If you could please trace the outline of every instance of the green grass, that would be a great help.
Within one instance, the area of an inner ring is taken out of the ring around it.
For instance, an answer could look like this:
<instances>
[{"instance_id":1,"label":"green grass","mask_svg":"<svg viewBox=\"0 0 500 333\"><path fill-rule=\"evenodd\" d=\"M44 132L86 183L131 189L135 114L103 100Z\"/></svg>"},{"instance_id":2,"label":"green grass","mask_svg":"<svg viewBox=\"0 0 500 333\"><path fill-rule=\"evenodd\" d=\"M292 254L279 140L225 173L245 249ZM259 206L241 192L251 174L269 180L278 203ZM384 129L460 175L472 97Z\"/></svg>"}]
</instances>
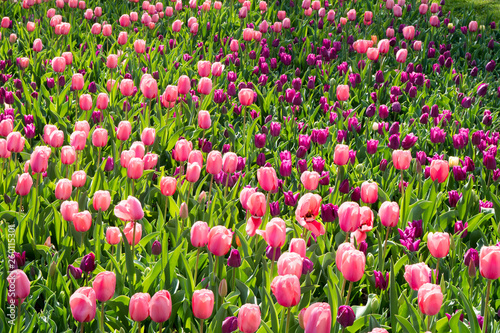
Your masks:
<instances>
[{"instance_id":1,"label":"green grass","mask_svg":"<svg viewBox=\"0 0 500 333\"><path fill-rule=\"evenodd\" d=\"M500 24L500 0L447 0L444 7L442 12L446 14L449 10L456 15L465 17L469 17L475 20L480 24L489 24L492 20Z\"/></svg>"}]
</instances>

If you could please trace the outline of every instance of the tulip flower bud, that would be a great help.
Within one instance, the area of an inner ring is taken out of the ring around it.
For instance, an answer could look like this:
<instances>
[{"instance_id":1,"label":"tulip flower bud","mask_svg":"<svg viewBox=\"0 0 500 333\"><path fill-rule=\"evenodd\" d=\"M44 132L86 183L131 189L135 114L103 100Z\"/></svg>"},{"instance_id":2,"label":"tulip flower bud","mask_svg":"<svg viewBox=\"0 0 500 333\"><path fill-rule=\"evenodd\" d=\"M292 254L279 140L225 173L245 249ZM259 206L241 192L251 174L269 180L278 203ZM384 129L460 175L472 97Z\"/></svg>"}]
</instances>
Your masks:
<instances>
[{"instance_id":1,"label":"tulip flower bud","mask_svg":"<svg viewBox=\"0 0 500 333\"><path fill-rule=\"evenodd\" d=\"M337 317L337 321L341 326L345 328L353 325L355 319L355 315L353 310L350 306L346 305L343 305L339 307Z\"/></svg>"},{"instance_id":2,"label":"tulip flower bud","mask_svg":"<svg viewBox=\"0 0 500 333\"><path fill-rule=\"evenodd\" d=\"M152 249L151 250L152 254L157 256L157 255L161 254L162 250L162 248L161 243L157 240L155 240L152 245Z\"/></svg>"},{"instance_id":3,"label":"tulip flower bud","mask_svg":"<svg viewBox=\"0 0 500 333\"><path fill-rule=\"evenodd\" d=\"M304 319L304 315L307 309L308 308L303 308L299 313L298 317L299 325L302 329L305 329Z\"/></svg>"},{"instance_id":4,"label":"tulip flower bud","mask_svg":"<svg viewBox=\"0 0 500 333\"><path fill-rule=\"evenodd\" d=\"M56 273L57 265L55 261L52 261L50 266L49 269L49 275L50 277L54 277L55 273Z\"/></svg>"},{"instance_id":5,"label":"tulip flower bud","mask_svg":"<svg viewBox=\"0 0 500 333\"><path fill-rule=\"evenodd\" d=\"M228 266L235 268L240 267L242 262L241 261L241 256L238 250L237 249L233 249L230 253L230 254L227 261Z\"/></svg>"},{"instance_id":6,"label":"tulip flower bud","mask_svg":"<svg viewBox=\"0 0 500 333\"><path fill-rule=\"evenodd\" d=\"M206 192L204 191L202 191L199 195L197 200L199 204L200 202L200 204L204 202L205 202L206 198Z\"/></svg>"},{"instance_id":7,"label":"tulip flower bud","mask_svg":"<svg viewBox=\"0 0 500 333\"><path fill-rule=\"evenodd\" d=\"M473 260L470 260L468 268L468 271L469 277L474 278L476 275L476 268Z\"/></svg>"},{"instance_id":8,"label":"tulip flower bud","mask_svg":"<svg viewBox=\"0 0 500 333\"><path fill-rule=\"evenodd\" d=\"M226 279L222 279L222 280L219 285L218 291L219 295L223 298L227 295L227 283Z\"/></svg>"},{"instance_id":9,"label":"tulip flower bud","mask_svg":"<svg viewBox=\"0 0 500 333\"><path fill-rule=\"evenodd\" d=\"M188 209L188 207L186 203L184 201L181 205L180 210L180 215L181 219L187 219L189 214Z\"/></svg>"},{"instance_id":10,"label":"tulip flower bud","mask_svg":"<svg viewBox=\"0 0 500 333\"><path fill-rule=\"evenodd\" d=\"M9 195L5 194L4 195L4 202L8 204L10 204L12 201Z\"/></svg>"}]
</instances>

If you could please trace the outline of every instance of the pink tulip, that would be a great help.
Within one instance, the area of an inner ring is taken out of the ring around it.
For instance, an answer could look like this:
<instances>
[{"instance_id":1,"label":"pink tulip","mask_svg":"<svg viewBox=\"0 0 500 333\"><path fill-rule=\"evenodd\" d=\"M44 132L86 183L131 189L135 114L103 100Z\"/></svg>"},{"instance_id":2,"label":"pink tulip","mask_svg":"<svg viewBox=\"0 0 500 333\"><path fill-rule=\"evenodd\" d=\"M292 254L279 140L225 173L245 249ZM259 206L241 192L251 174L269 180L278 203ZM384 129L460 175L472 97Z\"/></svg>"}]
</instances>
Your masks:
<instances>
[{"instance_id":1,"label":"pink tulip","mask_svg":"<svg viewBox=\"0 0 500 333\"><path fill-rule=\"evenodd\" d=\"M74 163L76 159L76 154L75 149L71 146L63 146L61 149L61 163L66 165L70 165Z\"/></svg>"},{"instance_id":2,"label":"pink tulip","mask_svg":"<svg viewBox=\"0 0 500 333\"><path fill-rule=\"evenodd\" d=\"M397 170L407 170L409 167L412 159L411 152L406 150L394 150L392 154L392 158L394 166Z\"/></svg>"},{"instance_id":3,"label":"pink tulip","mask_svg":"<svg viewBox=\"0 0 500 333\"><path fill-rule=\"evenodd\" d=\"M349 98L349 86L347 85L338 85L337 88L336 92L337 98L340 101L347 101Z\"/></svg>"},{"instance_id":4,"label":"pink tulip","mask_svg":"<svg viewBox=\"0 0 500 333\"><path fill-rule=\"evenodd\" d=\"M194 317L201 319L208 319L212 315L214 304L214 295L212 291L208 289L195 290L192 297L192 309Z\"/></svg>"},{"instance_id":5,"label":"pink tulip","mask_svg":"<svg viewBox=\"0 0 500 333\"><path fill-rule=\"evenodd\" d=\"M364 203L368 204L372 204L376 202L378 198L378 184L374 182L363 182L361 186L361 199Z\"/></svg>"},{"instance_id":6,"label":"pink tulip","mask_svg":"<svg viewBox=\"0 0 500 333\"><path fill-rule=\"evenodd\" d=\"M49 148L45 146L37 146L34 151L31 155L30 160L30 164L31 168L34 173L42 173L46 171L48 167L48 160L50 156L50 148Z\"/></svg>"},{"instance_id":7,"label":"pink tulip","mask_svg":"<svg viewBox=\"0 0 500 333\"><path fill-rule=\"evenodd\" d=\"M94 193L93 200L93 206L96 211L105 211L109 208L111 201L111 197L109 191L101 190L99 190Z\"/></svg>"},{"instance_id":8,"label":"pink tulip","mask_svg":"<svg viewBox=\"0 0 500 333\"><path fill-rule=\"evenodd\" d=\"M25 139L24 138L21 134L20 132L12 132L8 134L7 139L7 148L10 152L19 153L23 151L25 143Z\"/></svg>"},{"instance_id":9,"label":"pink tulip","mask_svg":"<svg viewBox=\"0 0 500 333\"><path fill-rule=\"evenodd\" d=\"M431 164L430 165L430 176L432 180L433 181L438 180L438 183L442 183L445 182L448 177L449 173L449 165L447 161L441 160L432 160Z\"/></svg>"},{"instance_id":10,"label":"pink tulip","mask_svg":"<svg viewBox=\"0 0 500 333\"><path fill-rule=\"evenodd\" d=\"M131 131L131 126L130 122L126 121L121 121L118 126L116 131L117 139L121 141L126 141L130 137Z\"/></svg>"},{"instance_id":11,"label":"pink tulip","mask_svg":"<svg viewBox=\"0 0 500 333\"><path fill-rule=\"evenodd\" d=\"M381 224L387 227L395 227L398 225L400 212L398 203L396 202L384 201L386 202L383 202L379 209L379 214L378 212L381 222Z\"/></svg>"},{"instance_id":12,"label":"pink tulip","mask_svg":"<svg viewBox=\"0 0 500 333\"><path fill-rule=\"evenodd\" d=\"M274 248L279 247L281 248L284 244L286 240L286 224L281 218L275 217L268 222L266 226L265 231L259 230L255 231L262 236L268 245Z\"/></svg>"},{"instance_id":13,"label":"pink tulip","mask_svg":"<svg viewBox=\"0 0 500 333\"><path fill-rule=\"evenodd\" d=\"M79 188L84 186L86 182L86 175L85 171L81 170L79 171L75 171L72 175L71 182L72 180L72 186Z\"/></svg>"},{"instance_id":14,"label":"pink tulip","mask_svg":"<svg viewBox=\"0 0 500 333\"><path fill-rule=\"evenodd\" d=\"M73 74L71 86L73 89L74 90L82 90L84 85L84 79L82 74L78 73L74 74Z\"/></svg>"},{"instance_id":15,"label":"pink tulip","mask_svg":"<svg viewBox=\"0 0 500 333\"><path fill-rule=\"evenodd\" d=\"M216 256L221 256L226 255L229 251L231 247L232 237L232 232L223 226L214 226L210 231L208 235L208 250Z\"/></svg>"},{"instance_id":16,"label":"pink tulip","mask_svg":"<svg viewBox=\"0 0 500 333\"><path fill-rule=\"evenodd\" d=\"M7 148L7 142L4 138L0 139L0 157L3 158L9 158L11 157L11 153Z\"/></svg>"},{"instance_id":17,"label":"pink tulip","mask_svg":"<svg viewBox=\"0 0 500 333\"><path fill-rule=\"evenodd\" d=\"M437 233L430 232L427 237L427 245L432 256L436 258L443 258L447 256L449 251L450 245L450 237L448 233L436 232Z\"/></svg>"},{"instance_id":18,"label":"pink tulip","mask_svg":"<svg viewBox=\"0 0 500 333\"><path fill-rule=\"evenodd\" d=\"M332 324L331 311L330 307L328 303L314 303L306 309L303 316L303 320L305 329L305 333L330 333L331 328Z\"/></svg>"},{"instance_id":19,"label":"pink tulip","mask_svg":"<svg viewBox=\"0 0 500 333\"><path fill-rule=\"evenodd\" d=\"M66 179L61 179L56 183L55 192L56 199L61 200L66 200L70 198L72 191L72 184L70 180Z\"/></svg>"},{"instance_id":20,"label":"pink tulip","mask_svg":"<svg viewBox=\"0 0 500 333\"><path fill-rule=\"evenodd\" d=\"M366 258L363 252L356 250L349 250L344 252L342 256L342 274L344 278L348 281L353 282L357 282L363 277L365 268Z\"/></svg>"},{"instance_id":21,"label":"pink tulip","mask_svg":"<svg viewBox=\"0 0 500 333\"><path fill-rule=\"evenodd\" d=\"M275 191L278 187L278 181L277 177L276 172L273 167L261 167L261 168L257 170L257 177L259 184L263 190L267 192L271 191Z\"/></svg>"},{"instance_id":22,"label":"pink tulip","mask_svg":"<svg viewBox=\"0 0 500 333\"><path fill-rule=\"evenodd\" d=\"M316 220L317 215L318 216L321 205L322 198L317 194L307 193L301 197L299 201L295 212L295 216L298 223L303 227L311 231L314 235L319 236L325 234L325 229L322 223Z\"/></svg>"},{"instance_id":23,"label":"pink tulip","mask_svg":"<svg viewBox=\"0 0 500 333\"><path fill-rule=\"evenodd\" d=\"M78 232L85 232L89 230L91 225L92 219L90 212L86 211L82 211L84 212L78 212L73 214L73 221L75 229Z\"/></svg>"},{"instance_id":24,"label":"pink tulip","mask_svg":"<svg viewBox=\"0 0 500 333\"><path fill-rule=\"evenodd\" d=\"M153 128L144 128L141 135L141 140L145 146L149 146L153 145L155 140L156 130Z\"/></svg>"},{"instance_id":25,"label":"pink tulip","mask_svg":"<svg viewBox=\"0 0 500 333\"><path fill-rule=\"evenodd\" d=\"M149 303L149 310L150 316L153 322L160 323L167 321L170 318L172 310L172 302L170 293L166 290L160 290L154 294Z\"/></svg>"},{"instance_id":26,"label":"pink tulip","mask_svg":"<svg viewBox=\"0 0 500 333\"><path fill-rule=\"evenodd\" d=\"M396 61L400 63L405 63L407 58L408 50L406 49L400 49L396 54Z\"/></svg>"},{"instance_id":27,"label":"pink tulip","mask_svg":"<svg viewBox=\"0 0 500 333\"><path fill-rule=\"evenodd\" d=\"M198 125L200 128L205 130L210 128L211 124L211 121L210 114L208 111L204 110L200 110L198 114Z\"/></svg>"},{"instance_id":28,"label":"pink tulip","mask_svg":"<svg viewBox=\"0 0 500 333\"><path fill-rule=\"evenodd\" d=\"M11 272L7 278L7 286L9 289L8 295L10 299L15 299L16 303L20 301L21 303L29 296L30 292L30 282L27 276L21 269L16 269Z\"/></svg>"},{"instance_id":29,"label":"pink tulip","mask_svg":"<svg viewBox=\"0 0 500 333\"><path fill-rule=\"evenodd\" d=\"M228 152L223 155L222 162L222 170L226 173L231 174L235 172L237 167L238 162L238 158L236 154L232 152ZM273 183L271 183L270 186L273 186ZM259 175L259 170L258 173Z\"/></svg>"},{"instance_id":30,"label":"pink tulip","mask_svg":"<svg viewBox=\"0 0 500 333\"><path fill-rule=\"evenodd\" d=\"M144 216L144 212L141 205L140 201L134 197L130 196L126 199L117 204L114 208L114 212L115 216L123 221L136 221L141 220Z\"/></svg>"},{"instance_id":31,"label":"pink tulip","mask_svg":"<svg viewBox=\"0 0 500 333\"><path fill-rule=\"evenodd\" d=\"M92 136L92 144L96 147L105 147L107 143L108 139L108 133L106 129L102 128L96 128L93 133Z\"/></svg>"},{"instance_id":32,"label":"pink tulip","mask_svg":"<svg viewBox=\"0 0 500 333\"><path fill-rule=\"evenodd\" d=\"M256 192L255 188L249 188L245 187L245 189L244 187L240 193L239 198L239 199L242 206L244 210L249 210L248 203L250 196ZM208 165L208 160L207 162L207 167ZM265 195L264 197L264 202L265 200Z\"/></svg>"},{"instance_id":33,"label":"pink tulip","mask_svg":"<svg viewBox=\"0 0 500 333\"><path fill-rule=\"evenodd\" d=\"M21 196L25 196L29 194L30 191L33 184L33 180L30 174L28 173L24 173L19 176L19 177L17 181L16 190L16 194Z\"/></svg>"},{"instance_id":34,"label":"pink tulip","mask_svg":"<svg viewBox=\"0 0 500 333\"><path fill-rule=\"evenodd\" d=\"M206 222L198 221L199 222L195 222L191 228L190 235L191 244L195 247L199 248L202 247L206 246L208 243L208 234L210 230L207 223Z\"/></svg>"},{"instance_id":35,"label":"pink tulip","mask_svg":"<svg viewBox=\"0 0 500 333\"><path fill-rule=\"evenodd\" d=\"M360 209L359 205L355 202L345 202L341 204L338 210L339 223L340 227L343 231L347 233L354 232L360 225Z\"/></svg>"},{"instance_id":36,"label":"pink tulip","mask_svg":"<svg viewBox=\"0 0 500 333\"><path fill-rule=\"evenodd\" d=\"M197 163L189 163L186 170L186 180L189 182L194 183L198 181L200 177L201 169L200 165Z\"/></svg>"},{"instance_id":37,"label":"pink tulip","mask_svg":"<svg viewBox=\"0 0 500 333\"><path fill-rule=\"evenodd\" d=\"M119 244L120 241L122 236L119 228L117 227L108 227L106 231L106 242L107 240L108 244L113 245Z\"/></svg>"},{"instance_id":38,"label":"pink tulip","mask_svg":"<svg viewBox=\"0 0 500 333\"><path fill-rule=\"evenodd\" d=\"M317 172L313 171L312 172L308 171L304 171L301 176L300 179L303 185L306 190L313 191L317 189L319 182L320 176Z\"/></svg>"},{"instance_id":39,"label":"pink tulip","mask_svg":"<svg viewBox=\"0 0 500 333\"><path fill-rule=\"evenodd\" d=\"M289 274L290 275L278 276L274 278L271 284L271 288L272 292L275 296L278 303L279 304L284 307L290 307L294 306L298 304L300 300L301 294L300 282L297 276Z\"/></svg>"},{"instance_id":40,"label":"pink tulip","mask_svg":"<svg viewBox=\"0 0 500 333\"><path fill-rule=\"evenodd\" d=\"M78 212L78 202L74 201L63 201L61 205L60 209L63 219L68 222L72 222L74 214Z\"/></svg>"},{"instance_id":41,"label":"pink tulip","mask_svg":"<svg viewBox=\"0 0 500 333\"><path fill-rule=\"evenodd\" d=\"M184 139L182 139L176 142L175 146L175 150L174 159L177 161L181 161L182 162L187 160L192 149L192 144L191 142Z\"/></svg>"},{"instance_id":42,"label":"pink tulip","mask_svg":"<svg viewBox=\"0 0 500 333\"><path fill-rule=\"evenodd\" d=\"M215 150L213 150L208 154L207 158L207 162L206 169L207 173L212 174L210 175L215 175L219 174L222 169L222 156L220 152Z\"/></svg>"},{"instance_id":43,"label":"pink tulip","mask_svg":"<svg viewBox=\"0 0 500 333\"><path fill-rule=\"evenodd\" d=\"M141 322L145 320L149 317L149 303L151 299L150 295L147 293L135 293L130 299L129 308L129 312L131 319L137 322Z\"/></svg>"},{"instance_id":44,"label":"pink tulip","mask_svg":"<svg viewBox=\"0 0 500 333\"><path fill-rule=\"evenodd\" d=\"M347 164L349 160L349 147L346 145L342 144L338 144L335 146L334 157L334 163L339 166Z\"/></svg>"},{"instance_id":45,"label":"pink tulip","mask_svg":"<svg viewBox=\"0 0 500 333\"><path fill-rule=\"evenodd\" d=\"M254 93L251 89L245 88L243 89L241 89L238 94L238 98L241 105L246 106L248 106L252 104L254 100Z\"/></svg>"},{"instance_id":46,"label":"pink tulip","mask_svg":"<svg viewBox=\"0 0 500 333\"><path fill-rule=\"evenodd\" d=\"M136 245L140 242L142 235L142 226L140 223L134 222L128 222L124 228L123 231L127 240L128 244L132 245L133 242L135 246ZM134 228L135 230L135 239L134 236Z\"/></svg>"},{"instance_id":47,"label":"pink tulip","mask_svg":"<svg viewBox=\"0 0 500 333\"><path fill-rule=\"evenodd\" d=\"M172 177L162 177L160 183L160 189L162 194L166 196L170 196L174 194L176 189L177 183L176 179Z\"/></svg>"},{"instance_id":48,"label":"pink tulip","mask_svg":"<svg viewBox=\"0 0 500 333\"><path fill-rule=\"evenodd\" d=\"M210 75L211 69L211 65L210 61L205 61L201 60L197 62L198 73L200 76L201 77L207 77Z\"/></svg>"},{"instance_id":49,"label":"pink tulip","mask_svg":"<svg viewBox=\"0 0 500 333\"><path fill-rule=\"evenodd\" d=\"M84 133L86 132L80 131L76 131L70 134L72 135L69 138L69 142L74 149L77 150L81 150L85 149L85 144L87 141L87 134Z\"/></svg>"},{"instance_id":50,"label":"pink tulip","mask_svg":"<svg viewBox=\"0 0 500 333\"><path fill-rule=\"evenodd\" d=\"M148 153L144 156L143 160L144 166L144 170L154 170L156 167L158 160L158 155L154 153Z\"/></svg>"},{"instance_id":51,"label":"pink tulip","mask_svg":"<svg viewBox=\"0 0 500 333\"><path fill-rule=\"evenodd\" d=\"M407 26L403 28L403 35L406 40L412 40L415 36L415 27L413 26Z\"/></svg>"},{"instance_id":52,"label":"pink tulip","mask_svg":"<svg viewBox=\"0 0 500 333\"><path fill-rule=\"evenodd\" d=\"M442 293L440 285L430 284L432 283L426 283L419 288L418 293L418 302L419 308L422 313L426 315L431 316L438 314L441 308L443 301L444 297Z\"/></svg>"},{"instance_id":53,"label":"pink tulip","mask_svg":"<svg viewBox=\"0 0 500 333\"><path fill-rule=\"evenodd\" d=\"M96 296L95 292L92 288L88 287L81 287L74 292L71 296L69 302L70 308L74 319L79 322L90 322L94 319L96 312Z\"/></svg>"},{"instance_id":54,"label":"pink tulip","mask_svg":"<svg viewBox=\"0 0 500 333\"><path fill-rule=\"evenodd\" d=\"M264 194L260 192L255 192L249 196L246 204L251 215L255 217L262 217L265 215L267 208L266 202L266 198Z\"/></svg>"},{"instance_id":55,"label":"pink tulip","mask_svg":"<svg viewBox=\"0 0 500 333\"><path fill-rule=\"evenodd\" d=\"M202 94L203 95L208 95L211 93L212 87L212 81L211 79L206 77L203 77L199 80L197 89L198 93Z\"/></svg>"},{"instance_id":56,"label":"pink tulip","mask_svg":"<svg viewBox=\"0 0 500 333\"><path fill-rule=\"evenodd\" d=\"M405 265L405 270L404 277L411 289L415 290L419 290L420 287L424 284L431 282L430 278L431 270L425 263L421 262L421 263L410 265Z\"/></svg>"},{"instance_id":57,"label":"pink tulip","mask_svg":"<svg viewBox=\"0 0 500 333\"><path fill-rule=\"evenodd\" d=\"M130 160L127 167L127 174L128 178L133 179L138 179L142 176L144 169L144 161L140 158L134 157L130 159Z\"/></svg>"},{"instance_id":58,"label":"pink tulip","mask_svg":"<svg viewBox=\"0 0 500 333\"><path fill-rule=\"evenodd\" d=\"M243 333L255 333L258 329L260 325L261 321L261 314L259 306L254 304L244 304L240 309L238 315L238 329Z\"/></svg>"},{"instance_id":59,"label":"pink tulip","mask_svg":"<svg viewBox=\"0 0 500 333\"><path fill-rule=\"evenodd\" d=\"M116 277L115 273L108 271L104 271L97 274L92 284L94 290L96 295L96 299L101 302L105 302L111 299L115 293L116 281Z\"/></svg>"},{"instance_id":60,"label":"pink tulip","mask_svg":"<svg viewBox=\"0 0 500 333\"><path fill-rule=\"evenodd\" d=\"M141 79L140 88L141 91L144 96L145 97L149 99L153 99L157 97L158 93L158 88L157 81L153 78L145 77L147 78Z\"/></svg>"},{"instance_id":61,"label":"pink tulip","mask_svg":"<svg viewBox=\"0 0 500 333\"><path fill-rule=\"evenodd\" d=\"M487 279L494 280L498 279L500 276L500 246L483 246L480 251L480 255L479 262L480 272L483 277Z\"/></svg>"},{"instance_id":62,"label":"pink tulip","mask_svg":"<svg viewBox=\"0 0 500 333\"><path fill-rule=\"evenodd\" d=\"M342 262L343 254L348 251L351 250L355 250L354 244L346 242L340 245L336 253L336 265L339 271L342 271Z\"/></svg>"},{"instance_id":63,"label":"pink tulip","mask_svg":"<svg viewBox=\"0 0 500 333\"><path fill-rule=\"evenodd\" d=\"M294 275L300 279L302 272L303 261L300 255L296 254L298 253L284 252L278 260L278 275L282 276L290 274Z\"/></svg>"},{"instance_id":64,"label":"pink tulip","mask_svg":"<svg viewBox=\"0 0 500 333\"><path fill-rule=\"evenodd\" d=\"M62 57L55 57L52 61L52 67L55 72L60 73L64 72L66 65L66 60Z\"/></svg>"},{"instance_id":65,"label":"pink tulip","mask_svg":"<svg viewBox=\"0 0 500 333\"><path fill-rule=\"evenodd\" d=\"M145 47L146 42L143 40L135 40L133 45L136 53L141 54L145 52Z\"/></svg>"},{"instance_id":66,"label":"pink tulip","mask_svg":"<svg viewBox=\"0 0 500 333\"><path fill-rule=\"evenodd\" d=\"M303 238L292 238L290 242L289 252L293 252L299 254L303 259L306 255L306 244Z\"/></svg>"}]
</instances>

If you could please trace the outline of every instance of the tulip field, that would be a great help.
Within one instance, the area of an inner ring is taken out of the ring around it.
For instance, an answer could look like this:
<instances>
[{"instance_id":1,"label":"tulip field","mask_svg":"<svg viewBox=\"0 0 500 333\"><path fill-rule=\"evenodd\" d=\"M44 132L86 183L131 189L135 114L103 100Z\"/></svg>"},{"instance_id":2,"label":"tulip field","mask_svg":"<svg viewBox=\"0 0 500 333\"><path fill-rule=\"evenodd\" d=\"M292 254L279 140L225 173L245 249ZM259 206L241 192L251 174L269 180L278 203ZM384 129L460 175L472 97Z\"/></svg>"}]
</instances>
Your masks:
<instances>
[{"instance_id":1,"label":"tulip field","mask_svg":"<svg viewBox=\"0 0 500 333\"><path fill-rule=\"evenodd\" d=\"M0 3L0 332L39 332L304 333L500 333L500 155L497 148L500 138L500 30L487 12L478 17L466 8L444 11L445 0L355 0L199 1L7 0Z\"/></svg>"}]
</instances>

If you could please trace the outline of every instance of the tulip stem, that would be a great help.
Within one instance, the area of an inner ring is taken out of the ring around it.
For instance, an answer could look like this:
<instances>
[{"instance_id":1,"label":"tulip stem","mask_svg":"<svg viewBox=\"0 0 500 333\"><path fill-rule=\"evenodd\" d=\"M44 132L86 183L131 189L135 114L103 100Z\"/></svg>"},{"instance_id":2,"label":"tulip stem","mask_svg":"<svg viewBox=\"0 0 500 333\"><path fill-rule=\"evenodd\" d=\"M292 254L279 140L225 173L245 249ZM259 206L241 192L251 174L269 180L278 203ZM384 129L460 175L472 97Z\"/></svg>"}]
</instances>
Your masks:
<instances>
[{"instance_id":1,"label":"tulip stem","mask_svg":"<svg viewBox=\"0 0 500 333\"><path fill-rule=\"evenodd\" d=\"M428 315L427 318L427 331L430 331L430 328L431 316Z\"/></svg>"},{"instance_id":2,"label":"tulip stem","mask_svg":"<svg viewBox=\"0 0 500 333\"><path fill-rule=\"evenodd\" d=\"M197 276L198 272L198 265L200 253L200 250L202 249L198 248L197 250L196 263L195 267L194 282L196 287Z\"/></svg>"},{"instance_id":3,"label":"tulip stem","mask_svg":"<svg viewBox=\"0 0 500 333\"><path fill-rule=\"evenodd\" d=\"M286 325L285 333L288 333L289 331L290 321L291 315L290 317L291 311L291 307L288 307L288 311Z\"/></svg>"},{"instance_id":4,"label":"tulip stem","mask_svg":"<svg viewBox=\"0 0 500 333\"><path fill-rule=\"evenodd\" d=\"M271 264L270 277L271 277L270 281L272 282L272 281L274 277L274 267L276 251L276 247L273 247L272 250L272 259Z\"/></svg>"},{"instance_id":5,"label":"tulip stem","mask_svg":"<svg viewBox=\"0 0 500 333\"><path fill-rule=\"evenodd\" d=\"M228 181L230 176L229 172L226 177L225 187L224 192L224 198L228 197L227 196Z\"/></svg>"},{"instance_id":6,"label":"tulip stem","mask_svg":"<svg viewBox=\"0 0 500 333\"><path fill-rule=\"evenodd\" d=\"M404 217L405 203L405 195L403 175L403 170L401 170L401 182L402 200L402 205L401 209L402 213L401 216L401 220L402 224L400 225L404 226L404 222L406 221L403 221Z\"/></svg>"},{"instance_id":7,"label":"tulip stem","mask_svg":"<svg viewBox=\"0 0 500 333\"><path fill-rule=\"evenodd\" d=\"M101 318L100 327L101 325L100 329L102 333L104 333L104 318L105 320L104 312L105 302L102 302L101 309Z\"/></svg>"},{"instance_id":8,"label":"tulip stem","mask_svg":"<svg viewBox=\"0 0 500 333\"><path fill-rule=\"evenodd\" d=\"M84 322L81 322L81 327L80 332L83 333L84 333Z\"/></svg>"},{"instance_id":9,"label":"tulip stem","mask_svg":"<svg viewBox=\"0 0 500 333\"><path fill-rule=\"evenodd\" d=\"M236 267L233 268L232 284L232 289L234 292L235 288L235 279L236 271Z\"/></svg>"},{"instance_id":10,"label":"tulip stem","mask_svg":"<svg viewBox=\"0 0 500 333\"><path fill-rule=\"evenodd\" d=\"M436 277L435 275L436 280L435 283L438 284L439 282L439 266L440 258L437 258L436 269Z\"/></svg>"},{"instance_id":11,"label":"tulip stem","mask_svg":"<svg viewBox=\"0 0 500 333\"><path fill-rule=\"evenodd\" d=\"M19 300L17 307L17 326L16 324L17 329L17 333L21 332L21 306L22 304Z\"/></svg>"},{"instance_id":12,"label":"tulip stem","mask_svg":"<svg viewBox=\"0 0 500 333\"><path fill-rule=\"evenodd\" d=\"M382 262L385 258L385 255L388 241L388 237L392 229L390 228L392 227L388 227L386 234L384 245L382 256ZM382 270L382 267L379 268Z\"/></svg>"},{"instance_id":13,"label":"tulip stem","mask_svg":"<svg viewBox=\"0 0 500 333\"><path fill-rule=\"evenodd\" d=\"M487 331L488 321L489 305L490 291L492 280L488 278L486 294L486 299L484 305L484 318L482 330L483 332L484 333Z\"/></svg>"},{"instance_id":14,"label":"tulip stem","mask_svg":"<svg viewBox=\"0 0 500 333\"><path fill-rule=\"evenodd\" d=\"M201 320L200 323L200 333L203 333L203 320Z\"/></svg>"},{"instance_id":15,"label":"tulip stem","mask_svg":"<svg viewBox=\"0 0 500 333\"><path fill-rule=\"evenodd\" d=\"M344 277L343 280L341 290L341 295L342 297L345 290L346 279Z\"/></svg>"},{"instance_id":16,"label":"tulip stem","mask_svg":"<svg viewBox=\"0 0 500 333\"><path fill-rule=\"evenodd\" d=\"M135 256L135 244L136 228L136 223L134 220L133 225L133 230L132 247L132 260L134 260Z\"/></svg>"},{"instance_id":17,"label":"tulip stem","mask_svg":"<svg viewBox=\"0 0 500 333\"><path fill-rule=\"evenodd\" d=\"M208 206L207 204L207 209L212 206L211 194L213 183L214 176L212 173L209 189L208 197L207 199L210 204ZM208 225L211 226L210 221L210 208L208 211Z\"/></svg>"},{"instance_id":18,"label":"tulip stem","mask_svg":"<svg viewBox=\"0 0 500 333\"><path fill-rule=\"evenodd\" d=\"M159 325L159 333L161 333L163 328L162 325L163 327L163 322L160 322Z\"/></svg>"},{"instance_id":19,"label":"tulip stem","mask_svg":"<svg viewBox=\"0 0 500 333\"><path fill-rule=\"evenodd\" d=\"M96 164L97 164L96 171L96 173L99 169L100 165L101 152L101 148L98 148L98 158Z\"/></svg>"},{"instance_id":20,"label":"tulip stem","mask_svg":"<svg viewBox=\"0 0 500 333\"><path fill-rule=\"evenodd\" d=\"M350 281L349 286L348 293L346 299L345 305L348 305L349 303L349 301L352 289L353 283L354 282Z\"/></svg>"}]
</instances>

